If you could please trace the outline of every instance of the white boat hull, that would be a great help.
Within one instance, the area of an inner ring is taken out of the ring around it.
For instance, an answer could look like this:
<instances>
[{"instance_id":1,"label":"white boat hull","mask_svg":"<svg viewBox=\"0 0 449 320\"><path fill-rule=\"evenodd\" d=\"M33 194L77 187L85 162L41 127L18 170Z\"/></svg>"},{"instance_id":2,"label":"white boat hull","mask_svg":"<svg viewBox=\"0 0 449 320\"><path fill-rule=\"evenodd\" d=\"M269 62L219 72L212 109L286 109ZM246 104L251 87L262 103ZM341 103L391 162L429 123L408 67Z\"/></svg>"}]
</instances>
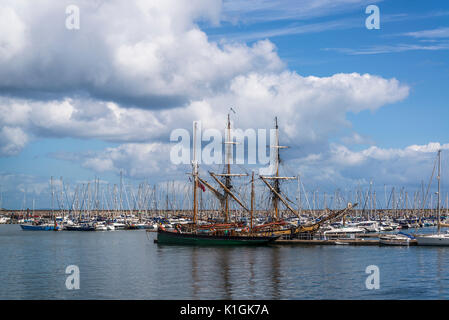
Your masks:
<instances>
[{"instance_id":1,"label":"white boat hull","mask_svg":"<svg viewBox=\"0 0 449 320\"><path fill-rule=\"evenodd\" d=\"M7 224L9 220L9 218L3 217L1 217L0 220L0 224Z\"/></svg>"},{"instance_id":2,"label":"white boat hull","mask_svg":"<svg viewBox=\"0 0 449 320\"><path fill-rule=\"evenodd\" d=\"M437 246L449 246L449 235L442 234L440 235L430 235L416 236L417 241L418 245Z\"/></svg>"},{"instance_id":3,"label":"white boat hull","mask_svg":"<svg viewBox=\"0 0 449 320\"><path fill-rule=\"evenodd\" d=\"M324 232L325 237L347 237L347 236L351 237L355 237L355 235L365 234L366 230L361 228L355 227L343 227L345 228L332 229Z\"/></svg>"},{"instance_id":4,"label":"white boat hull","mask_svg":"<svg viewBox=\"0 0 449 320\"><path fill-rule=\"evenodd\" d=\"M406 237L402 237L393 235L389 236L381 236L379 239L379 243L380 245L399 246L408 246L410 243L410 238Z\"/></svg>"},{"instance_id":5,"label":"white boat hull","mask_svg":"<svg viewBox=\"0 0 449 320\"><path fill-rule=\"evenodd\" d=\"M115 230L124 229L125 229L126 225L123 223L114 223L113 225L115 229Z\"/></svg>"}]
</instances>

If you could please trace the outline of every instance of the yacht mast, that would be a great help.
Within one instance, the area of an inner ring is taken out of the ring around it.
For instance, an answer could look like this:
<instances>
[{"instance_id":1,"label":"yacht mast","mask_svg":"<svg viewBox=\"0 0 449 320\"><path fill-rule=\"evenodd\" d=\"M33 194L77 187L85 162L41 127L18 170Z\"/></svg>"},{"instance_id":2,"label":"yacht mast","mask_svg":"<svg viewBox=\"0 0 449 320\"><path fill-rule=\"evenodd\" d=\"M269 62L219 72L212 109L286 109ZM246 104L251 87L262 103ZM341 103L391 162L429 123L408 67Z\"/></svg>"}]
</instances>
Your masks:
<instances>
[{"instance_id":1,"label":"yacht mast","mask_svg":"<svg viewBox=\"0 0 449 320\"><path fill-rule=\"evenodd\" d=\"M53 176L51 176L50 184L51 186L51 197L52 195L51 204L51 214L54 219L54 198L53 181Z\"/></svg>"},{"instance_id":2,"label":"yacht mast","mask_svg":"<svg viewBox=\"0 0 449 320\"><path fill-rule=\"evenodd\" d=\"M275 117L275 152L276 156L275 157L275 161L276 177L279 177L279 165L280 161L279 142L279 132L278 128L277 117ZM279 220L278 196L274 196L273 199L273 204L275 212L275 216L276 220ZM278 193L280 193L279 179L275 179L274 182L274 190Z\"/></svg>"},{"instance_id":3,"label":"yacht mast","mask_svg":"<svg viewBox=\"0 0 449 320\"><path fill-rule=\"evenodd\" d=\"M298 187L298 196L297 200L298 204L298 215L301 215L302 206L301 197L301 190L300 179L300 175L298 172L297 180L298 184L297 189Z\"/></svg>"},{"instance_id":4,"label":"yacht mast","mask_svg":"<svg viewBox=\"0 0 449 320\"><path fill-rule=\"evenodd\" d=\"M120 170L120 184L119 188L120 192L119 197L119 213L121 217L122 211L122 178L123 178L122 174L122 170ZM125 222L126 220L126 214L125 216Z\"/></svg>"},{"instance_id":5,"label":"yacht mast","mask_svg":"<svg viewBox=\"0 0 449 320\"><path fill-rule=\"evenodd\" d=\"M441 150L438 150L438 177L437 175L438 184L437 203L437 208L438 226L438 235L440 232L441 227L440 216L440 186L441 168Z\"/></svg>"}]
</instances>

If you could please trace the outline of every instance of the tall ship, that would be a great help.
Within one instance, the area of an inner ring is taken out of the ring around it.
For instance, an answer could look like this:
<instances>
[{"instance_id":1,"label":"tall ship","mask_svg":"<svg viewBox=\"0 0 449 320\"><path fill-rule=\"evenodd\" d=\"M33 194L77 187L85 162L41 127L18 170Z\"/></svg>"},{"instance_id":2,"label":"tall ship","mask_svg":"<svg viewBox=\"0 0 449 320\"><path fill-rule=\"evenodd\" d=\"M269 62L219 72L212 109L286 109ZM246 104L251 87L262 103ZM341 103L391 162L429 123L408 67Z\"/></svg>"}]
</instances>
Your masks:
<instances>
[{"instance_id":1,"label":"tall ship","mask_svg":"<svg viewBox=\"0 0 449 320\"><path fill-rule=\"evenodd\" d=\"M261 224L254 223L255 217L255 177L253 172L251 178L251 188L250 207L248 208L235 192L232 183L232 178L248 176L248 174L231 173L231 162L233 142L231 136L231 121L228 113L225 143L226 159L224 169L222 173L209 172L210 177L219 185L217 189L198 175L198 163L196 159L196 150L197 128L195 123L193 129L194 141L192 166L193 200L193 223L179 226L172 230L167 230L161 226L158 229L156 243L185 244L236 245L253 245L270 243L281 237L289 239L296 238L312 238L324 223L346 214L357 205L349 203L345 209L333 211L326 209L324 214L315 220L294 226L284 220L283 212L301 218L300 209L296 210L289 204L290 200L282 191L280 185L282 181L297 179L297 177L281 176L279 168L281 161L279 150L288 147L279 145L279 129L276 116L275 121L275 142L270 146L274 151L273 163L270 172L263 174L259 174L259 178L268 189L270 196L270 202L272 207L266 210L266 221ZM197 191L199 187L204 191L206 188L219 200L223 221L206 224L198 224L198 196ZM249 219L244 222L237 219L231 220L230 201L234 201ZM281 204L285 206L284 210L280 209Z\"/></svg>"},{"instance_id":2,"label":"tall ship","mask_svg":"<svg viewBox=\"0 0 449 320\"><path fill-rule=\"evenodd\" d=\"M251 209L248 209L232 190L231 181L231 177L243 176L239 174L232 174L230 167L231 162L229 158L231 154L230 150L232 146L230 117L228 115L225 146L226 150L226 168L225 172L220 174L209 172L210 176L217 182L223 191L221 192L199 177L198 170L198 162L196 159L197 124L194 122L193 135L194 141L192 166L193 200L193 216L192 223L180 226L178 224L174 230L167 230L161 226L157 230L157 244L164 244L195 245L264 245L276 240L279 236L272 233L254 233L251 224L251 228L245 227L240 223L234 222L230 222L230 200L233 199L246 211L250 213L252 218L254 210L254 173L252 177ZM198 187L205 188L205 186L219 199L223 209L224 219L224 223L214 223L206 225L199 225L197 220L198 216ZM219 179L224 179L224 182Z\"/></svg>"},{"instance_id":3,"label":"tall ship","mask_svg":"<svg viewBox=\"0 0 449 320\"><path fill-rule=\"evenodd\" d=\"M324 213L316 219L311 221L292 226L285 221L282 214L281 205L285 208L285 212L298 219L301 219L301 210L299 205L296 211L291 204L292 202L284 192L281 187L281 182L291 181L297 179L299 184L299 176L284 176L280 175L280 166L281 162L280 150L288 148L288 146L283 146L279 144L279 126L277 116L274 120L275 137L274 145L269 146L274 150L273 165L269 174L259 175L260 179L267 188L270 194L272 209L268 212L270 213L269 222L257 226L253 228L251 223L251 228L255 233L262 234L270 233L277 236L289 239L304 239L308 240L313 238L320 229L322 225L341 216L347 215L350 210L357 206L357 204L348 203L346 208L339 210L332 210L326 209Z\"/></svg>"}]
</instances>

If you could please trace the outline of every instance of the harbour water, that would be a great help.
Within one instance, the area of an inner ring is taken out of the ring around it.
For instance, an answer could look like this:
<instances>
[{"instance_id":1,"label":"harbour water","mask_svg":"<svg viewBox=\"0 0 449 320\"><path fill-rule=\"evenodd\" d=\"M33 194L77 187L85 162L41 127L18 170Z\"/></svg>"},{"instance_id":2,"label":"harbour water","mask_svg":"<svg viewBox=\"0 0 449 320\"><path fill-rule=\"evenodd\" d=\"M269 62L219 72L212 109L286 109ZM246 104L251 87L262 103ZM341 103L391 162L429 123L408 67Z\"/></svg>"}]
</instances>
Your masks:
<instances>
[{"instance_id":1,"label":"harbour water","mask_svg":"<svg viewBox=\"0 0 449 320\"><path fill-rule=\"evenodd\" d=\"M0 299L449 299L449 247L391 247L338 245L334 246L290 246L272 245L264 247L210 247L164 246L153 243L154 233L148 233L142 230L102 232L84 232L22 231L18 225L0 225ZM68 276L65 272L68 265L77 265L80 271L80 290L68 290L65 283ZM364 272L369 264L378 266L380 273L380 289L366 289L365 281L369 275Z\"/></svg>"}]
</instances>

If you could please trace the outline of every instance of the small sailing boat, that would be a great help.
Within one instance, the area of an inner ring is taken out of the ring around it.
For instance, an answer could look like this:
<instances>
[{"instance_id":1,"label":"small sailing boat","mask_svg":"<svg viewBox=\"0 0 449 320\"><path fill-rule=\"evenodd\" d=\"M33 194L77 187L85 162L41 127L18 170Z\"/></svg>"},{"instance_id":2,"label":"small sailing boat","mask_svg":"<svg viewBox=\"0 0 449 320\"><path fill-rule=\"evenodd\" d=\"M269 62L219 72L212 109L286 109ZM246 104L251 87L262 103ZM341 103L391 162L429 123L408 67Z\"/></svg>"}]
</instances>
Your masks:
<instances>
[{"instance_id":1,"label":"small sailing boat","mask_svg":"<svg viewBox=\"0 0 449 320\"><path fill-rule=\"evenodd\" d=\"M53 222L49 222L49 220L43 220L43 219L29 223L21 224L20 226L22 230L29 231L57 231L62 230L62 226L58 225L56 217L54 211L54 196L53 181L53 177L51 177L51 181L50 182L52 198L51 209L51 215L53 218ZM34 199L33 201L33 214L34 212ZM28 214L28 210L27 210L27 216Z\"/></svg>"},{"instance_id":2,"label":"small sailing boat","mask_svg":"<svg viewBox=\"0 0 449 320\"><path fill-rule=\"evenodd\" d=\"M328 239L339 238L354 238L358 235L362 235L366 233L366 230L362 228L356 227L347 227L335 228L331 227L331 229L323 232L324 236Z\"/></svg>"},{"instance_id":3,"label":"small sailing boat","mask_svg":"<svg viewBox=\"0 0 449 320\"><path fill-rule=\"evenodd\" d=\"M437 202L437 234L425 234L415 235L416 239L417 239L418 245L437 246L449 246L449 233L441 233L441 229L442 225L440 219L441 214L440 213L440 189L441 167L441 150L438 150L438 172L437 179L438 183Z\"/></svg>"}]
</instances>

